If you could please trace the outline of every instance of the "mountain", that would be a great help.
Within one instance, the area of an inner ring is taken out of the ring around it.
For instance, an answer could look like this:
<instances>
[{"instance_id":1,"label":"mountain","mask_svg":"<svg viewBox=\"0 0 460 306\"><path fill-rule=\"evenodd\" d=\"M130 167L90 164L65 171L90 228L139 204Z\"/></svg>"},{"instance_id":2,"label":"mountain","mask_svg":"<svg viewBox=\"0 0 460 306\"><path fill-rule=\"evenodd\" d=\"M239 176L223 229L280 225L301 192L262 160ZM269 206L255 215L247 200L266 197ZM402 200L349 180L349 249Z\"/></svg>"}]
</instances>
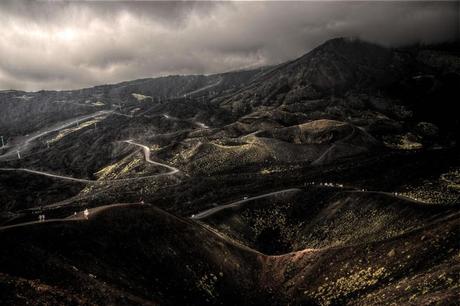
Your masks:
<instances>
[{"instance_id":1,"label":"mountain","mask_svg":"<svg viewBox=\"0 0 460 306\"><path fill-rule=\"evenodd\" d=\"M460 188L459 119L455 111L460 83L460 49L456 47L418 45L391 49L356 39L339 38L330 40L297 59L271 67L209 75L175 76L137 80L72 91L0 92L0 129L5 145L0 150L0 296L3 305L267 305L454 305L458 297L458 239Z\"/></svg>"},{"instance_id":2,"label":"mountain","mask_svg":"<svg viewBox=\"0 0 460 306\"><path fill-rule=\"evenodd\" d=\"M136 103L141 99L146 98L152 101L160 101L182 96L188 93L198 93L202 91L213 91L213 95L219 94L231 88L242 86L253 78L265 68L246 71L240 71L211 75L172 76L137 80L111 85L105 85L73 91L51 91L25 92L12 90L0 91L0 102L5 110L0 116L0 127L7 136L33 131L41 127L73 117L84 114L89 114L97 110L110 109L129 106Z\"/></svg>"}]
</instances>

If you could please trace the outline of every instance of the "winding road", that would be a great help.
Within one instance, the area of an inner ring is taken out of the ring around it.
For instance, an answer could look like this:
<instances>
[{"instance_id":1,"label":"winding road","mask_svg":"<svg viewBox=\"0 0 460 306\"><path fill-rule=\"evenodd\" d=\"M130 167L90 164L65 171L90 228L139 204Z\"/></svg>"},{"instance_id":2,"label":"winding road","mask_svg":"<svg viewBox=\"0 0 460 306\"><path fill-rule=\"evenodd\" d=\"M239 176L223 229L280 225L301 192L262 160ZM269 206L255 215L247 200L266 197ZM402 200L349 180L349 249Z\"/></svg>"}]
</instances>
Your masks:
<instances>
[{"instance_id":1,"label":"winding road","mask_svg":"<svg viewBox=\"0 0 460 306\"><path fill-rule=\"evenodd\" d=\"M54 178L88 184L93 183L122 182L165 176L173 175L180 172L180 170L172 166L151 160L151 151L149 147L143 144L138 143L130 139L121 142L136 146L142 149L144 160L148 163L168 169L168 172L144 176L129 178L109 180L93 180L77 178L40 171L26 168L0 168L0 171L13 171L24 172ZM24 151L29 147L31 142L39 138L48 134L95 117L104 116L112 114L125 116L131 118L136 116L123 114L113 111L108 111L104 110L88 115L83 116L57 124L46 130L39 131L30 136L18 138L21 142L17 141L12 143L5 155L0 155L0 161L4 160L9 156L16 155L16 150ZM203 219L223 210L231 208L237 207L244 203L281 194L301 191L301 189L295 188L289 188L252 197L216 207L208 209L191 216L191 219L196 220ZM349 192L360 192L382 194L419 204L429 205L429 203L424 202L393 193L377 191L363 191L353 187ZM13 227L39 223L60 222L64 220L78 220L87 219L79 215L72 216L68 219L52 219L40 222L30 222L14 225L4 227L0 227L0 231L9 228ZM123 205L131 205L129 204L115 204L95 208L91 210L90 214L116 206ZM356 134L356 128L353 126L351 133L344 138L338 141L340 143L350 139ZM335 143L319 157L315 162L319 162L327 156L327 154L335 147ZM208 128L206 125L200 122L193 121L194 124L202 128ZM164 114L163 115L166 119L173 120L183 120ZM338 186L329 186L333 188Z\"/></svg>"},{"instance_id":2,"label":"winding road","mask_svg":"<svg viewBox=\"0 0 460 306\"><path fill-rule=\"evenodd\" d=\"M181 171L174 167L161 163L151 160L151 150L146 146L135 142L131 140L121 141L142 148L144 154L144 158L146 162L159 166L167 168L170 172L156 174L152 175L121 179L107 180L95 180L83 179L60 175L41 171L31 169L23 168L0 168L0 171L16 171L29 173L46 176L48 177L66 180L82 183L93 183L116 182L120 182L138 180L142 179L158 177L162 176L173 175Z\"/></svg>"},{"instance_id":3,"label":"winding road","mask_svg":"<svg viewBox=\"0 0 460 306\"><path fill-rule=\"evenodd\" d=\"M50 133L55 132L76 124L81 123L89 119L101 116L118 115L130 118L138 117L137 116L124 114L113 110L103 110L91 114L82 116L56 124L46 130L42 130L26 136L17 138L7 146L8 150L5 154L0 155L0 161L7 161L16 160L18 152L23 152L27 150L33 141ZM0 171L12 171L23 172L76 182L83 183L114 182L131 181L136 180L177 174L180 170L172 166L151 160L151 150L145 145L137 143L132 140L127 140L123 142L140 147L143 151L145 161L151 164L167 168L169 172L152 175L132 178L109 180L105 181L85 179L62 175L26 168L0 168ZM192 123L200 128L207 129L209 127L203 123L194 121ZM163 115L166 119L173 120L181 120L181 119L164 114ZM142 112L139 116L143 116Z\"/></svg>"},{"instance_id":4,"label":"winding road","mask_svg":"<svg viewBox=\"0 0 460 306\"><path fill-rule=\"evenodd\" d=\"M298 192L302 190L298 188L291 188L289 189L285 189L278 191L268 193L261 195L248 198L234 202L229 204L223 205L206 210L197 214L191 216L191 219L199 220L209 216L218 212L222 210L234 207L237 207L244 203L255 200L268 197L274 196L280 194L288 193L293 192Z\"/></svg>"},{"instance_id":5,"label":"winding road","mask_svg":"<svg viewBox=\"0 0 460 306\"><path fill-rule=\"evenodd\" d=\"M179 172L180 170L174 167L168 165L153 161L150 158L151 154L151 150L145 145L137 143L131 140L127 140L123 142L130 144L141 147L143 149L145 161L152 164L164 167L170 170L169 172L156 175L156 176L163 175L172 175Z\"/></svg>"},{"instance_id":6,"label":"winding road","mask_svg":"<svg viewBox=\"0 0 460 306\"><path fill-rule=\"evenodd\" d=\"M78 182L83 183L91 183L98 182L95 180L81 179L67 176L59 175L51 173L25 168L0 168L0 171L12 171L23 172L40 175L49 177Z\"/></svg>"},{"instance_id":7,"label":"winding road","mask_svg":"<svg viewBox=\"0 0 460 306\"><path fill-rule=\"evenodd\" d=\"M246 202L272 196L283 193L294 192L302 191L298 188L290 188L253 197L237 201L229 204L223 205L202 211L202 212L193 215L189 218L196 220L199 220L205 218L214 214L222 210L237 207ZM432 204L418 200L399 194L389 192L377 191L373 191L361 190L357 188L343 187L343 185L334 185L330 186L323 184L319 183L317 184L310 184L311 186L320 187L331 188L348 189L352 189L347 192L354 193L379 194L388 196L420 205L443 205L441 204ZM446 205L453 205L451 204L443 204Z\"/></svg>"},{"instance_id":8,"label":"winding road","mask_svg":"<svg viewBox=\"0 0 460 306\"><path fill-rule=\"evenodd\" d=\"M27 150L30 146L31 142L41 137L46 135L63 129L76 124L81 123L86 120L101 116L106 116L112 113L113 111L102 110L92 114L82 116L56 124L49 128L45 130L36 132L30 135L24 137L20 137L14 140L7 146L8 150L4 155L0 155L0 161L9 161L7 158L17 155L17 151L22 152Z\"/></svg>"}]
</instances>

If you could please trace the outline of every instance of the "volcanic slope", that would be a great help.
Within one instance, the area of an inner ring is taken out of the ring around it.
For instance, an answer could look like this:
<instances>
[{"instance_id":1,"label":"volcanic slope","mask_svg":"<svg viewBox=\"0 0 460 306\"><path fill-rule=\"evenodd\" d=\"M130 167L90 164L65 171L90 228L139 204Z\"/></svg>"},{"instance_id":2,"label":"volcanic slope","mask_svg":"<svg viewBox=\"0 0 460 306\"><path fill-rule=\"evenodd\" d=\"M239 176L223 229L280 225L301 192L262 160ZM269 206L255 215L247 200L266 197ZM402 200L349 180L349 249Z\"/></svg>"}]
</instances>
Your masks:
<instances>
[{"instance_id":1,"label":"volcanic slope","mask_svg":"<svg viewBox=\"0 0 460 306\"><path fill-rule=\"evenodd\" d=\"M0 300L2 304L61 305L124 305L128 304L181 305L425 305L453 305L458 301L459 221L459 121L454 108L458 100L459 76L458 53L424 46L391 49L356 40L342 38L329 41L296 60L273 67L206 76L184 76L139 80L75 91L26 93L13 91L0 93L0 104L15 116L0 115L0 127L7 143L0 151L0 167L9 169L0 172ZM63 127L63 123L101 111L105 114ZM14 149L24 147L22 141L32 138L19 160ZM88 219L82 217L88 208Z\"/></svg>"},{"instance_id":2,"label":"volcanic slope","mask_svg":"<svg viewBox=\"0 0 460 306\"><path fill-rule=\"evenodd\" d=\"M304 249L318 249L349 245L388 239L429 224L435 220L456 212L456 208L450 205L429 205L410 201L397 197L390 193L365 191L336 187L311 186L304 190L291 190L271 196L249 199L199 218L200 221L253 248L268 254L281 254L298 251Z\"/></svg>"},{"instance_id":3,"label":"volcanic slope","mask_svg":"<svg viewBox=\"0 0 460 306\"><path fill-rule=\"evenodd\" d=\"M136 305L140 304L157 305L168 305L187 304L192 305L215 304L225 300L228 304L255 303L263 297L258 292L256 274L251 270L257 267L257 253L234 243L227 242L213 232L188 220L180 219L148 205L113 205L94 213L90 211L88 219L58 219L22 226L14 226L0 231L2 245L0 263L3 279L0 291L3 306L26 302L36 305L41 303L59 305L70 303L94 305ZM40 292L40 301L34 299Z\"/></svg>"},{"instance_id":4,"label":"volcanic slope","mask_svg":"<svg viewBox=\"0 0 460 306\"><path fill-rule=\"evenodd\" d=\"M0 293L4 305L16 305L20 303L58 305L71 303L77 305L140 305L175 305L179 304L194 305L259 305L269 303L277 305L288 303L295 305L326 305L348 303L354 305L362 305L370 302L376 305L388 305L388 302L418 301L422 303L430 301L454 302L456 298L458 263L458 213L451 213L431 220L425 225L388 239L356 243L352 245L304 249L276 256L264 255L195 222L173 216L147 204L109 205L89 212L87 220L83 217L53 220L27 225L14 226L0 230L2 246L0 253L1 280Z\"/></svg>"}]
</instances>

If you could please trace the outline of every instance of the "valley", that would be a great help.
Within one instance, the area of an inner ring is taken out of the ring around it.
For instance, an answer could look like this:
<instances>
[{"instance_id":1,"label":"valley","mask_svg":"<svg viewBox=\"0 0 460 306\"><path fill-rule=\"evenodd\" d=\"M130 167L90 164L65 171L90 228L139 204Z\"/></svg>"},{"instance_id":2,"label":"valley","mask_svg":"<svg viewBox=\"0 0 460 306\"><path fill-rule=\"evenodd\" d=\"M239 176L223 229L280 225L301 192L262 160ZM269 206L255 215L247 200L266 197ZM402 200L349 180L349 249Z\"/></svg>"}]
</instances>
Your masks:
<instances>
[{"instance_id":1,"label":"valley","mask_svg":"<svg viewBox=\"0 0 460 306\"><path fill-rule=\"evenodd\" d=\"M4 305L454 305L458 302L460 263L460 181L459 118L454 109L459 100L460 72L459 53L439 46L388 48L355 39L338 38L327 41L295 60L273 66L217 74L173 76L138 80L71 91L0 91L0 108L9 110L0 115L0 133L5 143L0 152L0 299ZM434 64L427 60L430 54L442 59Z\"/></svg>"}]
</instances>

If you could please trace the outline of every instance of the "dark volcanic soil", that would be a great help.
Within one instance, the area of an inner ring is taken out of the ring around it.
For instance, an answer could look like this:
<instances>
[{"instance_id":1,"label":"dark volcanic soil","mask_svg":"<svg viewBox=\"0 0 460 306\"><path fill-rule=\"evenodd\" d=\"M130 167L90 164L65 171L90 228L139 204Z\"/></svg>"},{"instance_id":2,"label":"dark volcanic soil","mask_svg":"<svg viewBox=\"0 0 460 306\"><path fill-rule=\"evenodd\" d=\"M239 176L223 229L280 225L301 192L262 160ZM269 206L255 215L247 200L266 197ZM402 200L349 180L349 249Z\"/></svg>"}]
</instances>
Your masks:
<instances>
[{"instance_id":1,"label":"dark volcanic soil","mask_svg":"<svg viewBox=\"0 0 460 306\"><path fill-rule=\"evenodd\" d=\"M0 153L0 305L455 305L459 302L460 220L460 184L459 119L455 111L460 83L458 47L420 46L403 49L388 49L364 42L345 38L330 40L299 59L273 67L205 76L183 76L138 80L74 91L29 93L12 91L0 92L0 108L9 110L1 115L0 127L7 143ZM77 122L71 120L101 111L105 112Z\"/></svg>"}]
</instances>

